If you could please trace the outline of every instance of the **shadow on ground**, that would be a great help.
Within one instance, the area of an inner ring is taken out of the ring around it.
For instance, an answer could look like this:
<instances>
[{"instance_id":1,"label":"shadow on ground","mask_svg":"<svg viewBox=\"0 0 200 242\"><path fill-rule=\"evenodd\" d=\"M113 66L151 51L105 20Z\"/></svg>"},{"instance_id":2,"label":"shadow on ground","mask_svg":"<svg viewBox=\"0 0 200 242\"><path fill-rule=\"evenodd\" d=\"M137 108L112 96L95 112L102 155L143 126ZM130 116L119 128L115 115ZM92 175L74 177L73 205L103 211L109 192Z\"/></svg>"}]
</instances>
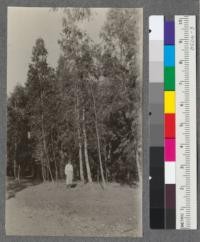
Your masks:
<instances>
[{"instance_id":1,"label":"shadow on ground","mask_svg":"<svg viewBox=\"0 0 200 242\"><path fill-rule=\"evenodd\" d=\"M42 182L39 180L34 180L30 178L22 179L21 179L19 183L19 181L9 177L7 177L6 186L6 199L11 199L9 198L15 197L16 193L22 190L31 186L34 186L39 184Z\"/></svg>"}]
</instances>

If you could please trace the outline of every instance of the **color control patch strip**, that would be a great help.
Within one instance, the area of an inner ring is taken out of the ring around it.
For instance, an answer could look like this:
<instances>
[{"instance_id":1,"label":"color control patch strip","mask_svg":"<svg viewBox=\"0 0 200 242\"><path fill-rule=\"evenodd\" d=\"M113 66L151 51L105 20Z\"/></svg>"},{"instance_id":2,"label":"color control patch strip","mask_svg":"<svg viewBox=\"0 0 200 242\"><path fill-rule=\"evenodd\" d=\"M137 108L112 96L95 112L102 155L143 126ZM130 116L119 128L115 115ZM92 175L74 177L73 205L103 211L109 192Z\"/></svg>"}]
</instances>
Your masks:
<instances>
[{"instance_id":1,"label":"color control patch strip","mask_svg":"<svg viewBox=\"0 0 200 242\"><path fill-rule=\"evenodd\" d=\"M196 216L196 189L197 185L196 174L196 94L196 50L195 35L196 31L195 20L195 16L175 16L175 20L166 20L163 15L149 16L149 105L150 127L150 208L150 227L156 229L195 229L197 225Z\"/></svg>"},{"instance_id":2,"label":"color control patch strip","mask_svg":"<svg viewBox=\"0 0 200 242\"><path fill-rule=\"evenodd\" d=\"M176 110L175 106L175 98L176 94L175 89L175 30L174 21L169 21L165 20L164 23L164 161L165 185L164 189L165 205L164 203L165 211L165 229L176 229L176 215L175 217L176 211L176 194L175 192L176 188L175 173L176 151L175 153L176 148L175 125L175 114Z\"/></svg>"}]
</instances>

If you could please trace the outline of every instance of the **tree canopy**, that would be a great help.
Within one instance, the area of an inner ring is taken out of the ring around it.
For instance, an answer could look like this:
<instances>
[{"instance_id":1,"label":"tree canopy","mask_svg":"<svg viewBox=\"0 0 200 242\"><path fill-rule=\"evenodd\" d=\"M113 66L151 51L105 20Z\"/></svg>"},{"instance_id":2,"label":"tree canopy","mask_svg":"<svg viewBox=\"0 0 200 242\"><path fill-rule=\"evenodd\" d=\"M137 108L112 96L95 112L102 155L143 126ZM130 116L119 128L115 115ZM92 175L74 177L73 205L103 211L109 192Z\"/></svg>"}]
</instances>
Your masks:
<instances>
[{"instance_id":1,"label":"tree canopy","mask_svg":"<svg viewBox=\"0 0 200 242\"><path fill-rule=\"evenodd\" d=\"M107 181L114 181L131 184L138 181L140 177L141 161L141 84L139 52L140 37L139 33L140 23L140 17L137 9L108 9L106 20L100 34L101 44L96 44L90 37L87 32L80 28L79 24L85 19L90 19L92 13L90 9L76 9L66 9L63 21L61 37L58 41L61 51L57 66L54 70L48 63L48 51L42 38L37 39L33 48L25 86L17 86L8 100L8 175L19 176L29 175L46 180L56 180L64 177L64 167L67 160L71 160L74 167L75 179L85 182L91 182L96 181L101 182L104 187Z\"/></svg>"}]
</instances>

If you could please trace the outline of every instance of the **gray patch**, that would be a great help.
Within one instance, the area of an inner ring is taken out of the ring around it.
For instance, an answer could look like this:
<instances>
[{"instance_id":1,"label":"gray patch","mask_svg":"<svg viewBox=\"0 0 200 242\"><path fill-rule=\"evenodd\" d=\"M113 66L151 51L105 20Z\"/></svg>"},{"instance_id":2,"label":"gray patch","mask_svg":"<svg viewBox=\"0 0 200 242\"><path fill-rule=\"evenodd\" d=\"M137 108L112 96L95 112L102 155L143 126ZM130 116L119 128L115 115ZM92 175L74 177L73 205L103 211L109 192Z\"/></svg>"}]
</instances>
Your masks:
<instances>
[{"instance_id":1,"label":"gray patch","mask_svg":"<svg viewBox=\"0 0 200 242\"><path fill-rule=\"evenodd\" d=\"M164 144L164 132L163 125L159 124L157 125L151 125L150 128L150 142L149 146L163 146Z\"/></svg>"},{"instance_id":2,"label":"gray patch","mask_svg":"<svg viewBox=\"0 0 200 242\"><path fill-rule=\"evenodd\" d=\"M162 62L150 62L149 65L149 82L152 83L163 83L164 81L164 73L163 75L164 71L164 63Z\"/></svg>"},{"instance_id":3,"label":"gray patch","mask_svg":"<svg viewBox=\"0 0 200 242\"><path fill-rule=\"evenodd\" d=\"M150 40L149 43L149 61L152 62L163 62L164 54L163 48L164 44L164 41L156 40Z\"/></svg>"},{"instance_id":4,"label":"gray patch","mask_svg":"<svg viewBox=\"0 0 200 242\"><path fill-rule=\"evenodd\" d=\"M163 83L150 83L149 86L149 103L152 104L159 104L164 102L164 87Z\"/></svg>"}]
</instances>

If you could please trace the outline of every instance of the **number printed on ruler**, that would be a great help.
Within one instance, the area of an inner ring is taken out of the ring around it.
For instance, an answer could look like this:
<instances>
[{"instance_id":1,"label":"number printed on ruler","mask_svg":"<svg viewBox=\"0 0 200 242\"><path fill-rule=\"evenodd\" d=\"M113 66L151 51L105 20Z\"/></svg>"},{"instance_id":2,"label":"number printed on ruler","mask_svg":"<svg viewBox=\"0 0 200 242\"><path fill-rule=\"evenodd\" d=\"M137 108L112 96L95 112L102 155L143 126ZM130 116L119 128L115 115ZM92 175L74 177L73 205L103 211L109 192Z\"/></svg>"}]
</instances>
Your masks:
<instances>
[{"instance_id":1,"label":"number printed on ruler","mask_svg":"<svg viewBox=\"0 0 200 242\"><path fill-rule=\"evenodd\" d=\"M175 71L176 78L176 229L197 229L197 166L196 133L196 68L196 21L195 16L175 16L175 38L176 72Z\"/></svg>"}]
</instances>

